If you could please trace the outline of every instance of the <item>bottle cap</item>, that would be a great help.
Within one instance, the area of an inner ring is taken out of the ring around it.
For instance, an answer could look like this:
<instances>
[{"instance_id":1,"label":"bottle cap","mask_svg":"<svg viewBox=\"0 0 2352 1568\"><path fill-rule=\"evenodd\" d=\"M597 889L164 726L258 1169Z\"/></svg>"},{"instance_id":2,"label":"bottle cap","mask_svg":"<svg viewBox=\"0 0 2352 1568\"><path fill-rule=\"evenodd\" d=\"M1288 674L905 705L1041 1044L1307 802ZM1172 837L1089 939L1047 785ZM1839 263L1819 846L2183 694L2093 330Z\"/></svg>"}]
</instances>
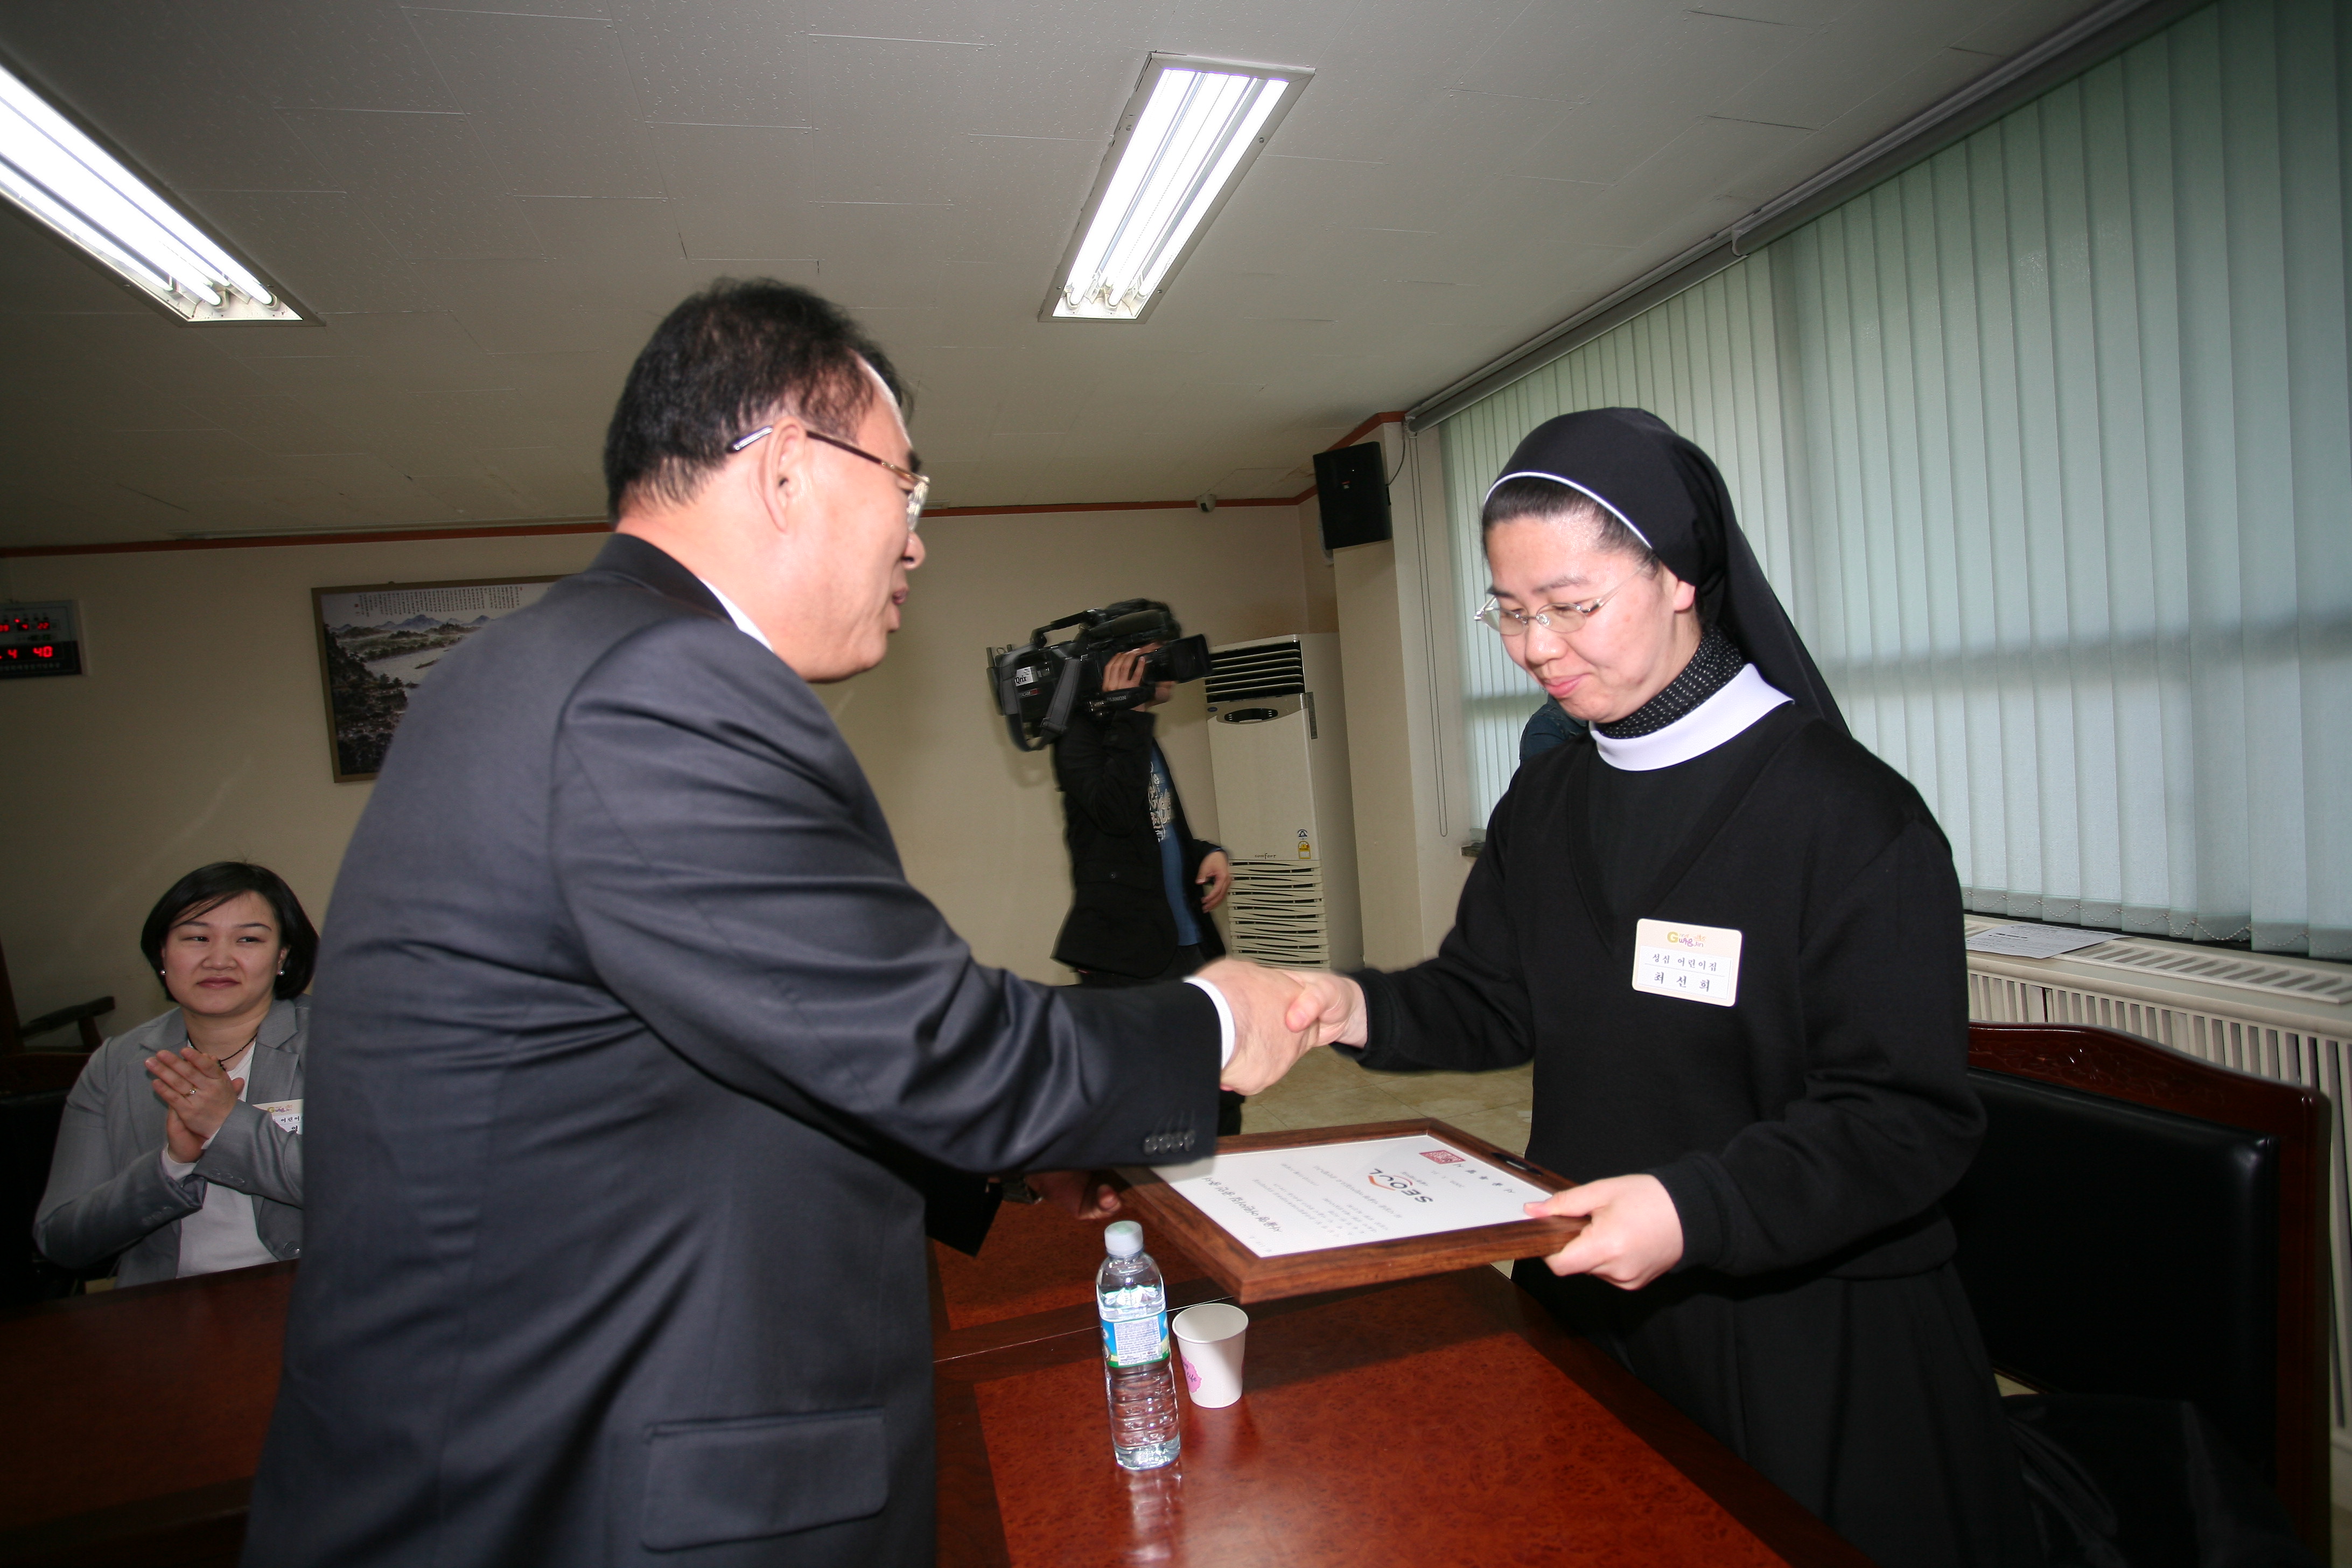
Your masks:
<instances>
[{"instance_id":1,"label":"bottle cap","mask_svg":"<svg viewBox=\"0 0 2352 1568\"><path fill-rule=\"evenodd\" d=\"M1144 1240L1140 1225L1132 1221L1118 1221L1107 1226L1105 1232L1106 1249L1111 1257L1123 1258L1135 1257L1143 1251Z\"/></svg>"}]
</instances>

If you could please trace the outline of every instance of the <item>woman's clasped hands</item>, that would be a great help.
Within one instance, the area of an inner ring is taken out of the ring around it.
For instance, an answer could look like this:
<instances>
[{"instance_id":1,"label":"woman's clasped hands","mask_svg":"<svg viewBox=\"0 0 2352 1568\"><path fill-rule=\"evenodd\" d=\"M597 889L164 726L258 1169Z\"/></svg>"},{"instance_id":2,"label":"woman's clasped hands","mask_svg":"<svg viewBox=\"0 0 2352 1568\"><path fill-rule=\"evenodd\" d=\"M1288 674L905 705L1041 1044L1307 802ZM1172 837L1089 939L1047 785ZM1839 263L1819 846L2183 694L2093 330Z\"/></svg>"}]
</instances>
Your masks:
<instances>
[{"instance_id":1,"label":"woman's clasped hands","mask_svg":"<svg viewBox=\"0 0 2352 1568\"><path fill-rule=\"evenodd\" d=\"M165 1104L167 1152L173 1162L194 1164L209 1139L220 1129L239 1100L245 1079L229 1076L214 1058L188 1046L178 1050L156 1052L144 1062L154 1094Z\"/></svg>"}]
</instances>

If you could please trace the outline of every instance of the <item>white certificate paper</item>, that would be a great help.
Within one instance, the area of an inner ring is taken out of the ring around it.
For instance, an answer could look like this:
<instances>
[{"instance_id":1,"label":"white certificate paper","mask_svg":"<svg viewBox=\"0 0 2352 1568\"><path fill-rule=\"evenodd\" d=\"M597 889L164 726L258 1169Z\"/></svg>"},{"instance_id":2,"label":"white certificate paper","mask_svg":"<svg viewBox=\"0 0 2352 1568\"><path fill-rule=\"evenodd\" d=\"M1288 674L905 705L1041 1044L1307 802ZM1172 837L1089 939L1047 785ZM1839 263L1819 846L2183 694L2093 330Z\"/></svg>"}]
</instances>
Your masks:
<instances>
[{"instance_id":1,"label":"white certificate paper","mask_svg":"<svg viewBox=\"0 0 2352 1568\"><path fill-rule=\"evenodd\" d=\"M2114 940L2116 933L2022 922L1992 927L1966 939L1963 945L1968 950L2012 956L2041 959L2058 956L2070 952Z\"/></svg>"},{"instance_id":2,"label":"white certificate paper","mask_svg":"<svg viewBox=\"0 0 2352 1568\"><path fill-rule=\"evenodd\" d=\"M1160 1178L1262 1258L1524 1220L1523 1205L1549 1197L1549 1190L1503 1172L1432 1136L1409 1136L1224 1154L1192 1163L1156 1168Z\"/></svg>"}]
</instances>

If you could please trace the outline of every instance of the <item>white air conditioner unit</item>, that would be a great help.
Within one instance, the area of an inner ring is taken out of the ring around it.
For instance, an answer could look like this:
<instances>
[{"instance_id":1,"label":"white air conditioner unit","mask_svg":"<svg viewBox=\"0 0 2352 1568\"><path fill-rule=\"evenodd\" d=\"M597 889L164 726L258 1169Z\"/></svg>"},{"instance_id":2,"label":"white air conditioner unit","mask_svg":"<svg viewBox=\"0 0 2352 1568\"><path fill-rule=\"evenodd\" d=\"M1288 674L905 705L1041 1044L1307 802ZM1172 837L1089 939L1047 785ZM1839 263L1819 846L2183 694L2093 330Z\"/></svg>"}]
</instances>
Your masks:
<instances>
[{"instance_id":1,"label":"white air conditioner unit","mask_svg":"<svg viewBox=\"0 0 2352 1568\"><path fill-rule=\"evenodd\" d=\"M1297 634L1213 648L1206 697L1219 826L1234 874L1227 911L1234 952L1269 965L1346 969L1360 966L1362 943L1344 704L1337 635Z\"/></svg>"}]
</instances>

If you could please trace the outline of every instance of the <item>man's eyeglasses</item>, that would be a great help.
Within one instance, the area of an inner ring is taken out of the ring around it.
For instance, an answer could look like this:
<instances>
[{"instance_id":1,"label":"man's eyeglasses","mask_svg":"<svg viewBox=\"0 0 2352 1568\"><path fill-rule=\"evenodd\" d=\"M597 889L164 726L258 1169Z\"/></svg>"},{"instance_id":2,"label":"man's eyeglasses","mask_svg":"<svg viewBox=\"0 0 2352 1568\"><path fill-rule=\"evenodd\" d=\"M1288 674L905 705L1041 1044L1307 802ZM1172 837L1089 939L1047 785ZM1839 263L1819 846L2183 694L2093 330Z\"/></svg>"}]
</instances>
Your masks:
<instances>
[{"instance_id":1,"label":"man's eyeglasses","mask_svg":"<svg viewBox=\"0 0 2352 1568\"><path fill-rule=\"evenodd\" d=\"M845 440L825 434L803 425L803 431L810 438L839 448L879 466L905 483L908 530L911 533L916 530L928 496L929 479L889 461ZM729 444L730 453L741 452L774 432L772 424L749 432Z\"/></svg>"},{"instance_id":2,"label":"man's eyeglasses","mask_svg":"<svg viewBox=\"0 0 2352 1568\"><path fill-rule=\"evenodd\" d=\"M1581 603L1555 604L1529 615L1500 605L1498 599L1491 595L1473 618L1507 639L1523 639L1532 626L1541 626L1561 636L1572 635L1622 589L1622 581L1602 595Z\"/></svg>"}]
</instances>

